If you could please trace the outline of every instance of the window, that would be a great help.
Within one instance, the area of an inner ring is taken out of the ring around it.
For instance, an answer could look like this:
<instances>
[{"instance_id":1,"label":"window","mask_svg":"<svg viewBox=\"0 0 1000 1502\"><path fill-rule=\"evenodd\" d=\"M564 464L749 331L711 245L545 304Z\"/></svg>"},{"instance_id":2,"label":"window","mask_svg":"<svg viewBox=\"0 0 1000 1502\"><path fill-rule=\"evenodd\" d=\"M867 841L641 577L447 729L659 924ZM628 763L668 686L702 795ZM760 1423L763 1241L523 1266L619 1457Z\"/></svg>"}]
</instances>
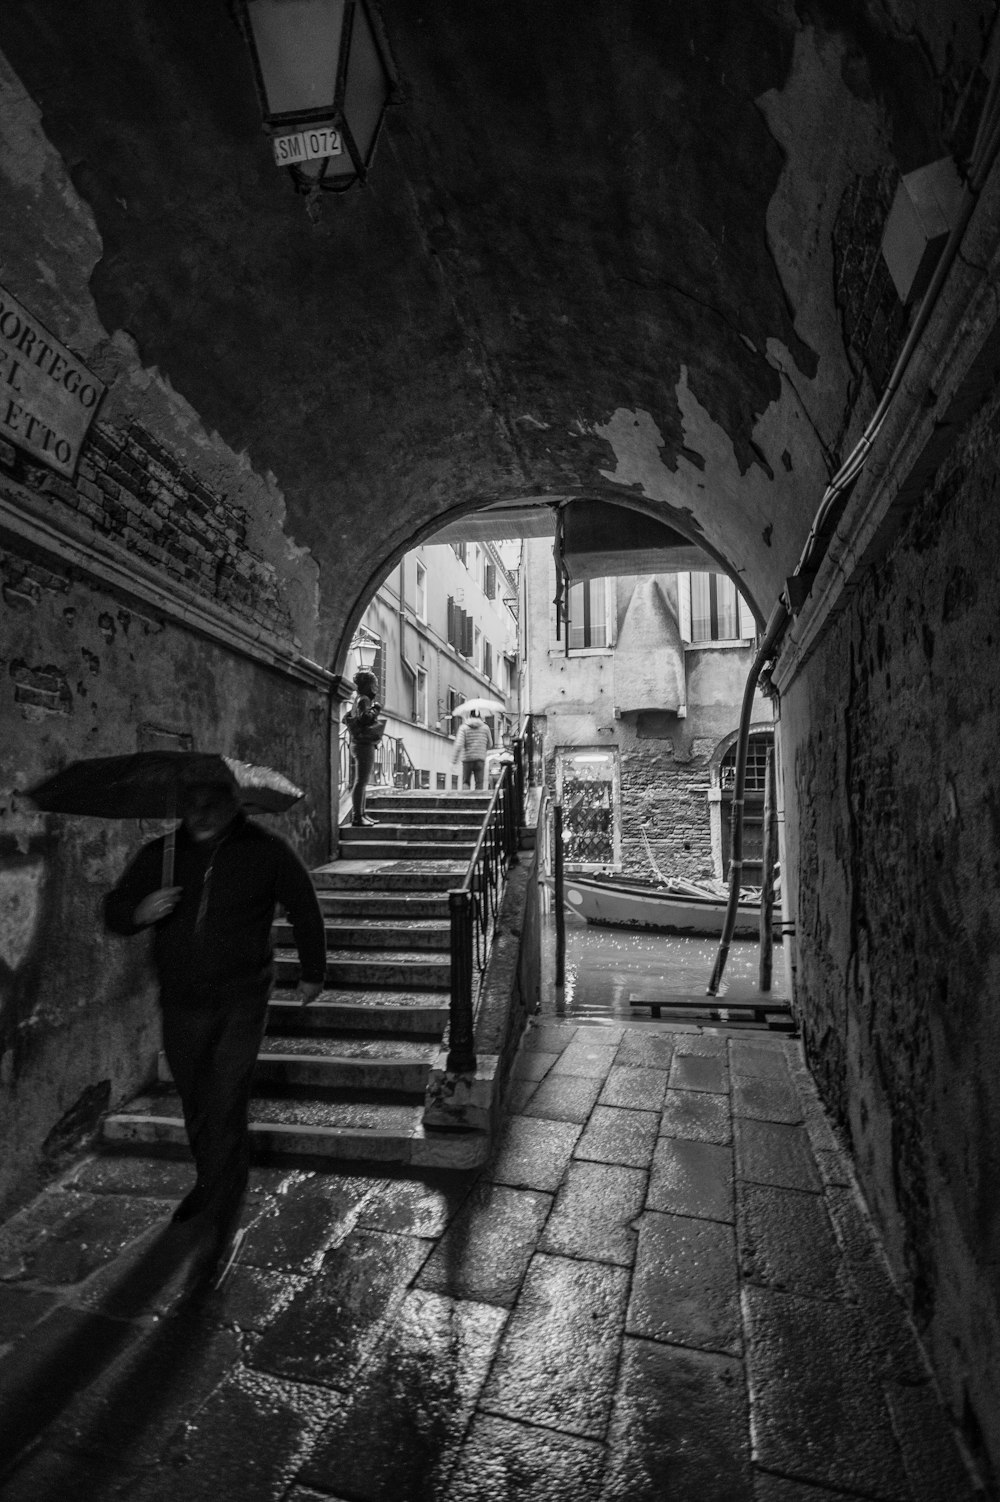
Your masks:
<instances>
[{"instance_id":1,"label":"window","mask_svg":"<svg viewBox=\"0 0 1000 1502\"><path fill-rule=\"evenodd\" d=\"M450 646L457 648L458 644L458 610L454 597L449 595L447 599L447 639Z\"/></svg>"},{"instance_id":2,"label":"window","mask_svg":"<svg viewBox=\"0 0 1000 1502\"><path fill-rule=\"evenodd\" d=\"M427 620L427 597L426 590L427 572L426 568L421 562L416 561L415 611L417 616L422 622Z\"/></svg>"},{"instance_id":3,"label":"window","mask_svg":"<svg viewBox=\"0 0 1000 1502\"><path fill-rule=\"evenodd\" d=\"M579 582L570 586L568 597L569 621L569 646L571 650L604 648L610 645L607 619L606 582L603 578Z\"/></svg>"},{"instance_id":4,"label":"window","mask_svg":"<svg viewBox=\"0 0 1000 1502\"><path fill-rule=\"evenodd\" d=\"M724 575L715 573L691 573L690 578L690 638L691 642L738 640L756 634L752 615L731 579Z\"/></svg>"},{"instance_id":5,"label":"window","mask_svg":"<svg viewBox=\"0 0 1000 1502\"><path fill-rule=\"evenodd\" d=\"M467 544L463 542L461 543L453 543L451 544L456 557L461 563L465 564L467 560Z\"/></svg>"},{"instance_id":6,"label":"window","mask_svg":"<svg viewBox=\"0 0 1000 1502\"><path fill-rule=\"evenodd\" d=\"M457 604L453 596L449 596L447 603L447 636L449 644L461 655L471 658L474 649L473 628L472 618Z\"/></svg>"},{"instance_id":7,"label":"window","mask_svg":"<svg viewBox=\"0 0 1000 1502\"><path fill-rule=\"evenodd\" d=\"M486 565L485 576L485 593L488 599L493 600L496 596L497 573L495 564L489 561Z\"/></svg>"},{"instance_id":8,"label":"window","mask_svg":"<svg viewBox=\"0 0 1000 1502\"><path fill-rule=\"evenodd\" d=\"M493 672L492 645L487 639L483 644L483 672L488 679L492 679Z\"/></svg>"},{"instance_id":9,"label":"window","mask_svg":"<svg viewBox=\"0 0 1000 1502\"><path fill-rule=\"evenodd\" d=\"M449 687L447 694L447 703L448 729L451 734L457 733L462 718L455 715L457 705L463 702L461 694L454 687Z\"/></svg>"},{"instance_id":10,"label":"window","mask_svg":"<svg viewBox=\"0 0 1000 1502\"><path fill-rule=\"evenodd\" d=\"M414 700L414 721L422 726L427 724L427 695L428 675L425 669L418 667L416 669Z\"/></svg>"},{"instance_id":11,"label":"window","mask_svg":"<svg viewBox=\"0 0 1000 1502\"><path fill-rule=\"evenodd\" d=\"M483 660L483 643L481 630L476 626L474 629L474 649L472 655L473 663L477 669L482 670Z\"/></svg>"}]
</instances>

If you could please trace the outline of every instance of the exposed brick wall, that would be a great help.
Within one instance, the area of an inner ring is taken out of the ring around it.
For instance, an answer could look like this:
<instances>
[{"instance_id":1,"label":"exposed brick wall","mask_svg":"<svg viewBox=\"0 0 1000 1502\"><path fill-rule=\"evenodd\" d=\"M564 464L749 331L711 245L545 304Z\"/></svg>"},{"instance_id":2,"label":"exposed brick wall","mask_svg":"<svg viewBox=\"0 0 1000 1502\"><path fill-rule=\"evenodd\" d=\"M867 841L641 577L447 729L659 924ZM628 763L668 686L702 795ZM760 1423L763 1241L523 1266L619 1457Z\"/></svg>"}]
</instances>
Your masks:
<instances>
[{"instance_id":1,"label":"exposed brick wall","mask_svg":"<svg viewBox=\"0 0 1000 1502\"><path fill-rule=\"evenodd\" d=\"M0 445L0 469L55 505L88 522L95 533L116 543L168 580L174 580L250 622L281 635L291 635L291 618L280 596L275 568L247 546L247 512L182 465L139 424L133 421L125 430L105 423L94 424L83 449L74 482L32 463L5 444Z\"/></svg>"},{"instance_id":2,"label":"exposed brick wall","mask_svg":"<svg viewBox=\"0 0 1000 1502\"><path fill-rule=\"evenodd\" d=\"M704 877L714 876L708 796L708 762L676 762L669 742L658 741L649 746L639 743L621 754L621 812L622 862L625 870L651 874L642 830L645 834L657 865L665 876Z\"/></svg>"},{"instance_id":3,"label":"exposed brick wall","mask_svg":"<svg viewBox=\"0 0 1000 1502\"><path fill-rule=\"evenodd\" d=\"M908 319L907 310L900 301L880 250L881 237L899 178L894 167L856 179L844 194L834 227L833 246L836 303L842 314L845 342L856 371L863 366L877 391L884 389L905 336Z\"/></svg>"}]
</instances>

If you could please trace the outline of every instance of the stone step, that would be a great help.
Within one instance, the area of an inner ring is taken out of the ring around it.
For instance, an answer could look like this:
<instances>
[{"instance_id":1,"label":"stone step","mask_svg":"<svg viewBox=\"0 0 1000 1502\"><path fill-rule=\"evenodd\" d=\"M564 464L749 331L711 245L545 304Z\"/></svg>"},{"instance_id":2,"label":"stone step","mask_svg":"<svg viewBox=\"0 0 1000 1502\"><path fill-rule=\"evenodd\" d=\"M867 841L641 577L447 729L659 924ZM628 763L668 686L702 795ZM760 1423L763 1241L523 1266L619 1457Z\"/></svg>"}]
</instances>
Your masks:
<instances>
[{"instance_id":1,"label":"stone step","mask_svg":"<svg viewBox=\"0 0 1000 1502\"><path fill-rule=\"evenodd\" d=\"M374 861L366 850L364 860L343 859L315 869L312 873L313 882L321 899L325 892L365 891L426 893L447 891L462 884L469 862L455 859Z\"/></svg>"},{"instance_id":2,"label":"stone step","mask_svg":"<svg viewBox=\"0 0 1000 1502\"><path fill-rule=\"evenodd\" d=\"M251 1104L251 1143L255 1158L294 1156L316 1160L404 1162L424 1167L473 1168L485 1161L489 1144L486 1133L426 1130L422 1123L423 1106L330 1102L319 1109L313 1101L300 1106L298 1120L288 1100L255 1099ZM186 1147L187 1139L177 1099L149 1097L132 1102L127 1110L106 1116L102 1125L102 1140L120 1150L169 1152Z\"/></svg>"},{"instance_id":3,"label":"stone step","mask_svg":"<svg viewBox=\"0 0 1000 1502\"><path fill-rule=\"evenodd\" d=\"M380 990L349 990L325 991L304 1009L292 990L277 989L272 993L268 1016L269 1035L283 1037L286 1032L317 1034L347 1032L416 1035L432 1035L439 1039L448 1023L449 1009L447 1003L435 1002L435 993L426 991Z\"/></svg>"},{"instance_id":4,"label":"stone step","mask_svg":"<svg viewBox=\"0 0 1000 1502\"><path fill-rule=\"evenodd\" d=\"M386 918L410 920L414 918L448 920L449 904L447 893L381 892L374 888L371 892L323 892L319 894L320 907L326 919L351 920L362 920L374 918Z\"/></svg>"},{"instance_id":5,"label":"stone step","mask_svg":"<svg viewBox=\"0 0 1000 1502\"><path fill-rule=\"evenodd\" d=\"M328 957L325 982L328 988L353 987L369 987L408 990L448 990L450 983L450 956L414 951L349 950L334 952ZM294 985L298 979L299 965L296 950L275 950L275 981L280 985Z\"/></svg>"},{"instance_id":6,"label":"stone step","mask_svg":"<svg viewBox=\"0 0 1000 1502\"><path fill-rule=\"evenodd\" d=\"M266 1037L254 1072L254 1090L259 1094L262 1089L364 1092L368 1094L416 1095L423 1099L432 1062L439 1050L439 1044L387 1039L328 1038L290 1034L280 1038ZM159 1055L158 1080L166 1085L172 1078L163 1051Z\"/></svg>"},{"instance_id":7,"label":"stone step","mask_svg":"<svg viewBox=\"0 0 1000 1502\"><path fill-rule=\"evenodd\" d=\"M379 831L349 829L342 832L342 850L345 858L362 858L370 860L393 861L443 860L450 859L468 864L475 847L475 840L464 842L439 842L411 843L384 837L359 840L353 837L360 835L377 836Z\"/></svg>"},{"instance_id":8,"label":"stone step","mask_svg":"<svg viewBox=\"0 0 1000 1502\"><path fill-rule=\"evenodd\" d=\"M347 949L362 949L447 951L450 947L451 924L430 919L391 920L374 918L369 922L349 923L329 920L324 924L328 951L337 952ZM280 921L273 925L272 936L276 946L289 946L295 943L291 923Z\"/></svg>"},{"instance_id":9,"label":"stone step","mask_svg":"<svg viewBox=\"0 0 1000 1502\"><path fill-rule=\"evenodd\" d=\"M407 825L383 817L373 826L342 825L339 832L342 852L360 846L366 851L368 846L387 843L404 843L407 847L430 844L456 845L467 844L474 846L478 839L482 825L478 823L417 824Z\"/></svg>"},{"instance_id":10,"label":"stone step","mask_svg":"<svg viewBox=\"0 0 1000 1502\"><path fill-rule=\"evenodd\" d=\"M366 809L382 809L413 809L417 810L440 809L463 817L470 811L483 815L488 807L492 795L485 792L427 791L369 789L365 804Z\"/></svg>"},{"instance_id":11,"label":"stone step","mask_svg":"<svg viewBox=\"0 0 1000 1502\"><path fill-rule=\"evenodd\" d=\"M394 825L401 828L422 827L433 828L455 826L481 827L488 805L472 807L434 807L427 805L409 807L385 800L376 802L369 798L366 803L366 811L369 816L377 819L379 826ZM356 827L345 823L343 829Z\"/></svg>"}]
</instances>

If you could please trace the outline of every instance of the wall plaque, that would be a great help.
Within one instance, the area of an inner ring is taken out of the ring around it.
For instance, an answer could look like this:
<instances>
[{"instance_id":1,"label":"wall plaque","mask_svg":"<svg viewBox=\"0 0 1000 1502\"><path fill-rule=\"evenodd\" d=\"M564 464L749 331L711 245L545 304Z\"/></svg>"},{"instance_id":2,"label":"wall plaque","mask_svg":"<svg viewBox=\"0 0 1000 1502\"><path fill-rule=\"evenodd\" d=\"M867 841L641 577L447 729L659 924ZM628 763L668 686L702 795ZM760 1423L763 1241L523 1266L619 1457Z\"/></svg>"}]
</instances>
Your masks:
<instances>
[{"instance_id":1,"label":"wall plaque","mask_svg":"<svg viewBox=\"0 0 1000 1502\"><path fill-rule=\"evenodd\" d=\"M71 478L74 474L82 442L106 389L98 379L0 284L0 436Z\"/></svg>"}]
</instances>

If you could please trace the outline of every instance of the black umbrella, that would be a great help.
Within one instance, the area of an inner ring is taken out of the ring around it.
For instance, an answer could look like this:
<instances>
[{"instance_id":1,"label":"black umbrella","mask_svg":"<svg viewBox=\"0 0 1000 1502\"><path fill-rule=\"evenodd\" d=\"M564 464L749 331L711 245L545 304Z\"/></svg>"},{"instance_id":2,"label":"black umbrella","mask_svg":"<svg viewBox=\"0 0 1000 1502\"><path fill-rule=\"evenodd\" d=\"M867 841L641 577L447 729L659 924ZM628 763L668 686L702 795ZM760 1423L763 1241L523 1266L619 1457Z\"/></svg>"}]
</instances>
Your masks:
<instances>
[{"instance_id":1,"label":"black umbrella","mask_svg":"<svg viewBox=\"0 0 1000 1502\"><path fill-rule=\"evenodd\" d=\"M150 750L126 755L79 760L27 790L27 795L40 811L110 818L177 818L183 786L200 782L229 783L244 807L265 812L282 812L304 797L304 792L278 771L213 753ZM164 886L172 883L173 843L172 833L167 838L164 854Z\"/></svg>"}]
</instances>

